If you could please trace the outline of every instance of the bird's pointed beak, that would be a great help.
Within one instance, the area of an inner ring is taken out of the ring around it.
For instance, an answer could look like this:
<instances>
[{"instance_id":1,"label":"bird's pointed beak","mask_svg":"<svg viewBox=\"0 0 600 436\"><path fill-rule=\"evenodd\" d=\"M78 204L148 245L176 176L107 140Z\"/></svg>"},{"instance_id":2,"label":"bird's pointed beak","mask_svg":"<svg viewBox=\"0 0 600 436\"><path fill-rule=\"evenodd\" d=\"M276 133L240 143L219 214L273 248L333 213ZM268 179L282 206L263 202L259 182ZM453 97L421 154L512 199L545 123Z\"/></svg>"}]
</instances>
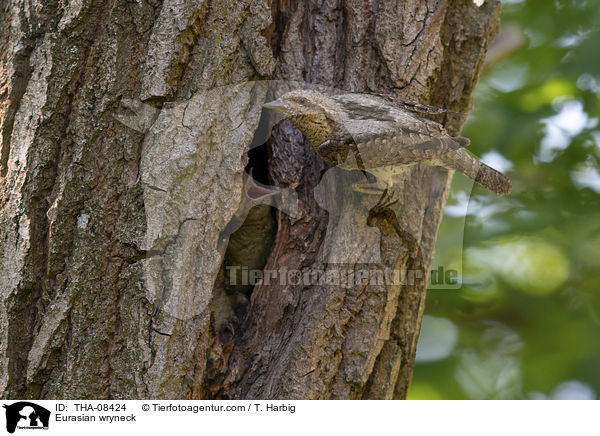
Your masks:
<instances>
[{"instance_id":1,"label":"bird's pointed beak","mask_svg":"<svg viewBox=\"0 0 600 436\"><path fill-rule=\"evenodd\" d=\"M268 102L262 105L264 106L262 107L273 110L277 112L282 112L285 108L286 107L285 103L284 103L279 100L273 100L275 101Z\"/></svg>"}]
</instances>

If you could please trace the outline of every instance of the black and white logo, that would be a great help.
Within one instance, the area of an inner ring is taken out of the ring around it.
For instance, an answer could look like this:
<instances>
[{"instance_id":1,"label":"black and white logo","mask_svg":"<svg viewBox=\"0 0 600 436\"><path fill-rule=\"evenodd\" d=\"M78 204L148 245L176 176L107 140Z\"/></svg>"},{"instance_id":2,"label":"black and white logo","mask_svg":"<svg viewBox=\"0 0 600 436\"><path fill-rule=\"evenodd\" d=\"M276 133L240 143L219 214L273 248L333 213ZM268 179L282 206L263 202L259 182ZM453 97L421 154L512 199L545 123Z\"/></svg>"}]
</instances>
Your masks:
<instances>
[{"instance_id":1,"label":"black and white logo","mask_svg":"<svg viewBox=\"0 0 600 436\"><path fill-rule=\"evenodd\" d=\"M6 428L9 433L14 433L16 429L48 429L50 416L51 412L43 407L31 402L21 401L23 402L17 402L10 405L2 405L6 410Z\"/></svg>"}]
</instances>

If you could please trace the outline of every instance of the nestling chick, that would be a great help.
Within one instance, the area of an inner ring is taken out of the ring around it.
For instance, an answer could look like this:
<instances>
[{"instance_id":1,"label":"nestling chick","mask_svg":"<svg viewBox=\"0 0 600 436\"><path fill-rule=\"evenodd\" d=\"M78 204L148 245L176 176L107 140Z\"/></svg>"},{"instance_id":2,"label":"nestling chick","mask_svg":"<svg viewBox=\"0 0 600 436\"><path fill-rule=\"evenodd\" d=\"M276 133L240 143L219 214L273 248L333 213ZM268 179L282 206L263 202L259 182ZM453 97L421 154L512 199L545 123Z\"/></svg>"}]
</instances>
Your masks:
<instances>
[{"instance_id":1,"label":"nestling chick","mask_svg":"<svg viewBox=\"0 0 600 436\"><path fill-rule=\"evenodd\" d=\"M226 244L226 250L224 254L224 266L226 270L225 285L228 291L242 293L249 292L253 287L252 283L243 284L242 275L242 268L246 268L246 272L254 270L262 270L273 243L275 231L275 222L271 212L272 207L275 203L275 196L280 196L281 192L258 184L254 181L251 170L245 177L241 204L221 236L220 250ZM235 277L235 282L230 282L232 273ZM234 268L231 273L228 268Z\"/></svg>"},{"instance_id":2,"label":"nestling chick","mask_svg":"<svg viewBox=\"0 0 600 436\"><path fill-rule=\"evenodd\" d=\"M295 90L285 94L275 101L267 103L263 107L277 111L290 120L303 134L318 155L328 162L342 168L364 170L374 175L385 189L392 186L394 177L411 165L421 162L459 171L489 190L501 195L509 194L512 185L506 176L475 159L464 149L470 142L467 138L450 136L441 124L418 117L379 96L353 93L329 96L313 90Z\"/></svg>"}]
</instances>

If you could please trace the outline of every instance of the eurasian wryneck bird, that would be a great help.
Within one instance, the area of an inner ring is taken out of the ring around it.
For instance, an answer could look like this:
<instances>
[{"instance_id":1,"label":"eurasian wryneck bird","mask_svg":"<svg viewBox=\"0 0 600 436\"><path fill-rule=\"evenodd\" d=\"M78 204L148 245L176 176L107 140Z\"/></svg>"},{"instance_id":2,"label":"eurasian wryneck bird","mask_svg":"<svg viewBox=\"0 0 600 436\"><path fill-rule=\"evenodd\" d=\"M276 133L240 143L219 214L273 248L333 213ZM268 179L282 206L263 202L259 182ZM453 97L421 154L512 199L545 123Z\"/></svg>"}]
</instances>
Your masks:
<instances>
[{"instance_id":1,"label":"eurasian wryneck bird","mask_svg":"<svg viewBox=\"0 0 600 436\"><path fill-rule=\"evenodd\" d=\"M510 181L506 176L474 158L464 149L470 142L467 138L450 136L440 123L418 117L382 96L355 93L328 95L312 90L295 90L282 95L279 99L265 104L264 107L277 111L290 120L303 134L317 154L326 161L345 169L357 169L369 172L379 180L375 190L381 191L392 187L396 175L402 173L407 167L421 162L459 171L489 190L501 195L509 194L511 187ZM354 187L359 191L374 192L371 188Z\"/></svg>"}]
</instances>

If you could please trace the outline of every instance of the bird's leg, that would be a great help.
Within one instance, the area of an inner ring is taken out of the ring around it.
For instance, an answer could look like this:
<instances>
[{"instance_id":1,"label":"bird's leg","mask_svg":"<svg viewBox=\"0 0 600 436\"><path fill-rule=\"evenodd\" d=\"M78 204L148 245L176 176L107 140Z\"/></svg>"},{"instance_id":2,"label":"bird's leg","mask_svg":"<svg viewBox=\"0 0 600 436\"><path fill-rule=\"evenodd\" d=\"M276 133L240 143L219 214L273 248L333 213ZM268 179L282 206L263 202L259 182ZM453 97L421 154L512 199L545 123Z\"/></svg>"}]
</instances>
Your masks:
<instances>
[{"instance_id":1,"label":"bird's leg","mask_svg":"<svg viewBox=\"0 0 600 436\"><path fill-rule=\"evenodd\" d=\"M372 195L376 195L380 196L386 192L387 188L384 188L380 183L374 182L372 183L368 182L366 183L364 182L352 183L352 189L357 192L364 194Z\"/></svg>"}]
</instances>

